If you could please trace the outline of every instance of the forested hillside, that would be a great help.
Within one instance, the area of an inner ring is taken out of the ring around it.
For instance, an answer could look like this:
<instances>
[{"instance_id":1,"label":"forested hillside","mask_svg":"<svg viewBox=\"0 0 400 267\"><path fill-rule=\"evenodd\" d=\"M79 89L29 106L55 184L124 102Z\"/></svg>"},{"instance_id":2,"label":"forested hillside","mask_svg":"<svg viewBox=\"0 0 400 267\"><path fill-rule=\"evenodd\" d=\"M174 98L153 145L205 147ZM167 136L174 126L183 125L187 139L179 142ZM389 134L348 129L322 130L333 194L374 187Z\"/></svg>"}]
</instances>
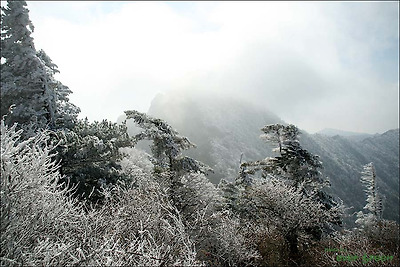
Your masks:
<instances>
[{"instance_id":1,"label":"forested hillside","mask_svg":"<svg viewBox=\"0 0 400 267\"><path fill-rule=\"evenodd\" d=\"M352 140L342 136L335 136L331 137L319 134L307 135L309 134L303 134L300 139L303 143L305 147L315 154L320 155L324 167L325 173L330 179L332 186L332 192L343 200L349 207L353 207L352 212L359 210L365 205L364 192L361 184L358 178L363 166L369 162L373 162L376 168L378 188L384 197L385 209L383 213L383 217L389 219L399 221L399 180L399 129L393 129L382 134L366 138L360 141Z\"/></svg>"},{"instance_id":2,"label":"forested hillside","mask_svg":"<svg viewBox=\"0 0 400 267\"><path fill-rule=\"evenodd\" d=\"M253 106L240 100L228 99L211 95L194 96L187 92L181 91L158 96L153 100L149 113L167 121L196 144L201 144L198 149L192 151L191 156L195 157L210 165L215 171L212 177L215 184L221 179L233 180L238 170L240 158L244 161L251 161L264 158L273 154L267 144L260 139L261 127L266 124L283 123L280 118L265 108ZM322 162L324 175L329 177L331 184L330 192L341 198L347 207L353 207L349 210L350 214L362 209L365 204L364 190L359 180L360 173L364 165L372 161L376 167L378 180L378 186L385 199L385 209L383 213L384 218L399 221L399 129L395 129L379 135L355 139L353 135L346 136L318 134L309 134L303 130L299 138L302 145L315 155L319 155ZM353 226L354 216L346 221ZM177 95L181 97L182 101L177 101Z\"/></svg>"},{"instance_id":3,"label":"forested hillside","mask_svg":"<svg viewBox=\"0 0 400 267\"><path fill-rule=\"evenodd\" d=\"M346 212L341 200L333 194L319 157L312 153L328 146L321 135L320 142L303 140L297 126L285 123L270 112L233 99L226 103L220 99L199 95L194 99L182 94L177 98L155 98L149 114L127 109L119 124L105 120L92 122L78 117L80 110L67 98L73 91L53 77L58 68L44 51L36 49L31 35L34 29L25 1L8 1L1 9L1 170L0 265L5 266L50 266L54 265L127 266L276 266L389 265L399 265L399 224L384 217L393 207L387 194L396 181L386 178L397 173L391 167L399 153L383 151L398 143L398 130L363 140L359 150L353 149L348 159L342 159L328 149L325 157L332 157L332 169L342 164L353 172L352 181L360 181L360 189L366 192L358 197L361 204L354 219L356 227L347 227L343 224ZM346 162L351 160L364 166L353 166ZM363 157L376 163L362 163ZM349 147L340 137L334 137Z\"/></svg>"}]
</instances>

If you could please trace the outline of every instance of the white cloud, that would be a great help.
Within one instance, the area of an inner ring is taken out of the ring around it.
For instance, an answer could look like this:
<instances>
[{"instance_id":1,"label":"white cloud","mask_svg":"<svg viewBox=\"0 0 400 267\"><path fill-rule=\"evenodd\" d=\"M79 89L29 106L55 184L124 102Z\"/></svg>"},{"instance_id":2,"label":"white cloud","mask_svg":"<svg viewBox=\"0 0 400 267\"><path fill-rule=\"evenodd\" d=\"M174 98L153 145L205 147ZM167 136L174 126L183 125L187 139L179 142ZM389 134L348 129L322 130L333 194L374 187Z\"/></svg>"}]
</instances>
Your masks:
<instances>
[{"instance_id":1,"label":"white cloud","mask_svg":"<svg viewBox=\"0 0 400 267\"><path fill-rule=\"evenodd\" d=\"M182 87L210 92L218 91L249 98L267 106L288 122L296 123L301 128L312 131L326 127L369 132L383 131L398 126L396 89L399 83L393 84L394 76L382 68L390 69L399 60L389 59L394 45L398 44L398 9L394 12L395 3L341 3L247 2L200 2L186 3L162 2L125 2L121 3L103 2L66 2L58 4L54 2L29 2L28 7L31 11L31 18L36 28L34 34L36 46L45 50L59 66L61 73L58 78L75 92L70 99L82 109L82 115L95 120L107 119L114 120L126 109L147 110L156 92ZM378 51L386 51L381 56Z\"/></svg>"}]
</instances>

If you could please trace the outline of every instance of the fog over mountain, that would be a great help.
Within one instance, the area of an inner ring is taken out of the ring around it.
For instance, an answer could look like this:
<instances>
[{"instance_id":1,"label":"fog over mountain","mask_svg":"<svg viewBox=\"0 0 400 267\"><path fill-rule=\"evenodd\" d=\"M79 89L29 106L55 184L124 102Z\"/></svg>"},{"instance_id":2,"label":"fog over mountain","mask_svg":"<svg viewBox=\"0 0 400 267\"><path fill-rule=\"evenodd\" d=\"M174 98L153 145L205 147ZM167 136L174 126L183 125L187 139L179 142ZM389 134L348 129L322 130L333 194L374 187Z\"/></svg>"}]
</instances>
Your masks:
<instances>
[{"instance_id":1,"label":"fog over mountain","mask_svg":"<svg viewBox=\"0 0 400 267\"><path fill-rule=\"evenodd\" d=\"M189 95L181 92L176 93L183 97L175 97L174 93L170 94L158 95L153 101L148 113L153 116L162 118L168 121L182 134L186 136L197 145L197 149L187 151L189 155L200 159L211 166L216 173L210 177L213 182L218 182L222 177L231 180L235 177L238 171L241 155L243 152L242 161L248 161L256 160L265 157L265 151L271 151L263 141L258 138L260 134L259 130L260 126L271 123L281 123L282 121L279 117L264 108L255 106L245 101L238 101L233 98L229 98L220 96L211 97L204 94Z\"/></svg>"},{"instance_id":2,"label":"fog over mountain","mask_svg":"<svg viewBox=\"0 0 400 267\"><path fill-rule=\"evenodd\" d=\"M219 95L201 94L178 90L163 94L156 95L147 114L166 120L181 134L187 137L198 146L188 151L188 155L204 162L214 169L214 173L208 176L213 183L218 183L221 178L232 180L237 176L240 162L259 160L269 156L273 156L272 148L258 137L263 133L259 130L266 124L285 123L280 118L265 107L257 106L241 99ZM351 214L360 210L365 206L365 192L360 180L363 165L373 161L376 167L379 191L384 195L384 208L383 217L399 221L399 129L394 129L381 134L372 135L350 133L338 130L328 130L322 131L318 134L309 134L304 130L299 138L301 144L313 154L319 155L324 167L324 174L330 178L331 186L331 192L342 199L347 207L353 207L347 212ZM351 223L355 218L346 220ZM142 144L142 149L147 146Z\"/></svg>"},{"instance_id":3,"label":"fog over mountain","mask_svg":"<svg viewBox=\"0 0 400 267\"><path fill-rule=\"evenodd\" d=\"M30 1L29 6L35 27L34 35L37 46L46 50L61 69L60 79L74 91L70 99L82 108L81 117L91 120L114 119L126 109L135 109L145 113L157 92L165 92L173 88L184 88L212 93L221 92L264 105L288 122L300 125L312 134L327 127L357 132L382 133L389 128L398 128L398 60L399 56L398 19L398 2L360 2L240 1L156 2L114 1L67 2L51 1ZM104 51L112 51L104 67ZM113 38L104 38L104 32L112 33Z\"/></svg>"}]
</instances>

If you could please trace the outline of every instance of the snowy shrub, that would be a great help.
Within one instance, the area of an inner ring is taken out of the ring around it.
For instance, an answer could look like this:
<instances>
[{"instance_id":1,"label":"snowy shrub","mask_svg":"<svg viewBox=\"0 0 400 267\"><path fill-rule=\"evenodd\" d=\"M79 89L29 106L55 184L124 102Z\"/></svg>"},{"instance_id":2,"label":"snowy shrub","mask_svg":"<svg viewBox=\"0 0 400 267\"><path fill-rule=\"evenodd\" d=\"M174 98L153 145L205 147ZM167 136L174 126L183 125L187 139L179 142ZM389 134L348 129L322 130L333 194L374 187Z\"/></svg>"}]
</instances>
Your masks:
<instances>
[{"instance_id":1,"label":"snowy shrub","mask_svg":"<svg viewBox=\"0 0 400 267\"><path fill-rule=\"evenodd\" d=\"M124 147L119 149L120 153L124 156L118 163L121 167L122 173L128 177L132 184L141 188L146 188L146 187L150 180L154 179L153 175L154 167L153 163L151 161L151 156L145 152L131 147Z\"/></svg>"},{"instance_id":2,"label":"snowy shrub","mask_svg":"<svg viewBox=\"0 0 400 267\"><path fill-rule=\"evenodd\" d=\"M318 202L312 195L308 196L303 193L303 188L301 184L296 188L287 184L285 181L274 179L255 180L249 185L239 183L221 184L224 191L224 203L226 207L233 207L232 211L236 214L244 221L249 221L260 228L254 234L254 242L258 242L259 250L263 257L267 258L273 262L277 260L267 247L268 242L278 250L274 252L281 260L283 254L300 262L300 250L305 249L318 240L318 236L323 233L315 232L324 227L325 224L342 213L339 207L327 210L322 203ZM277 240L283 241L284 246L277 245Z\"/></svg>"},{"instance_id":3,"label":"snowy shrub","mask_svg":"<svg viewBox=\"0 0 400 267\"><path fill-rule=\"evenodd\" d=\"M215 228L211 230L211 233L215 243L209 247L205 253L209 253L211 257L218 265L237 266L237 265L244 266L254 266L257 261L260 257L260 255L257 250L257 246L255 236L252 235L253 231L256 226L250 223L245 223L232 214L222 212L215 215L219 217Z\"/></svg>"},{"instance_id":4,"label":"snowy shrub","mask_svg":"<svg viewBox=\"0 0 400 267\"><path fill-rule=\"evenodd\" d=\"M399 260L398 225L393 228L397 228L397 230L390 227L383 232L385 237L391 236L389 240L397 239L397 241L391 245L377 243L370 237L359 231L343 230L330 237L323 238L321 241L305 251L303 255L307 263L311 266L379 266L399 266L400 262Z\"/></svg>"},{"instance_id":5,"label":"snowy shrub","mask_svg":"<svg viewBox=\"0 0 400 267\"><path fill-rule=\"evenodd\" d=\"M228 266L234 266L238 265L243 266L253 265L259 257L254 240L250 224L242 223L240 219L220 205L223 200L220 192L208 179L204 174L200 173L190 172L181 176L180 185L174 192L175 198L181 201L178 202L186 229L195 243L199 260L204 261L207 265Z\"/></svg>"},{"instance_id":6,"label":"snowy shrub","mask_svg":"<svg viewBox=\"0 0 400 267\"><path fill-rule=\"evenodd\" d=\"M102 216L102 221L96 223L98 229L92 229L94 235L101 237L92 241L89 247L99 247L102 249L97 251L92 260L87 264L106 265L152 266L168 265L191 266L200 264L196 259L196 254L194 245L186 232L178 211L171 205L166 197L161 194L157 184L154 183L145 189L138 188L124 189L119 186L114 187L111 191L105 191L106 196L105 203L99 211ZM93 214L92 220L99 220L95 217L97 214Z\"/></svg>"},{"instance_id":7,"label":"snowy shrub","mask_svg":"<svg viewBox=\"0 0 400 267\"><path fill-rule=\"evenodd\" d=\"M1 122L1 250L0 259L2 265L128 265L132 266L187 265L201 265L196 259L196 252L193 243L186 232L178 211L170 203L163 193L158 184L150 179L145 187L140 188L118 185L101 192L104 196L104 205L97 209L93 209L71 198L66 190L61 190L59 183L61 176L58 170L59 166L53 162L48 143L48 136L46 132L23 142L19 142L21 131L15 131L15 126L9 128Z\"/></svg>"},{"instance_id":8,"label":"snowy shrub","mask_svg":"<svg viewBox=\"0 0 400 267\"><path fill-rule=\"evenodd\" d=\"M183 207L182 211L184 215L188 217L193 215L197 212L205 212L205 210L212 211L215 209L215 205L220 201L220 197L216 188L208 179L204 174L191 172L181 176L181 181L182 186L174 192L179 195L182 200L181 206Z\"/></svg>"},{"instance_id":9,"label":"snowy shrub","mask_svg":"<svg viewBox=\"0 0 400 267\"><path fill-rule=\"evenodd\" d=\"M254 183L249 190L250 200L250 204L257 210L255 210L262 218L267 218L281 226L282 230L286 232L292 229L304 230L312 227L318 225L322 226L325 222L330 221L332 217L336 216L341 211L338 209L325 210L323 204L303 194L302 187L296 188L287 185L283 182L278 180L267 180Z\"/></svg>"},{"instance_id":10,"label":"snowy shrub","mask_svg":"<svg viewBox=\"0 0 400 267\"><path fill-rule=\"evenodd\" d=\"M1 264L46 265L71 263L70 259L77 253L75 249L80 236L76 236L74 228L78 225L82 225L81 220L85 217L81 206L73 200L67 197L66 191L60 191L59 181L61 177L58 171L58 167L52 160L53 156L49 153L50 149L47 144L48 138L47 133L42 133L25 141L20 142L21 130L16 132L16 125L9 128L1 120Z\"/></svg>"},{"instance_id":11,"label":"snowy shrub","mask_svg":"<svg viewBox=\"0 0 400 267\"><path fill-rule=\"evenodd\" d=\"M124 173L128 173L132 172L132 174L136 174L136 170L140 169L143 173L150 175L151 175L153 171L154 165L150 160L151 156L145 152L141 150L135 148L129 147L123 147L119 149L120 153L124 156L120 163L124 171Z\"/></svg>"}]
</instances>

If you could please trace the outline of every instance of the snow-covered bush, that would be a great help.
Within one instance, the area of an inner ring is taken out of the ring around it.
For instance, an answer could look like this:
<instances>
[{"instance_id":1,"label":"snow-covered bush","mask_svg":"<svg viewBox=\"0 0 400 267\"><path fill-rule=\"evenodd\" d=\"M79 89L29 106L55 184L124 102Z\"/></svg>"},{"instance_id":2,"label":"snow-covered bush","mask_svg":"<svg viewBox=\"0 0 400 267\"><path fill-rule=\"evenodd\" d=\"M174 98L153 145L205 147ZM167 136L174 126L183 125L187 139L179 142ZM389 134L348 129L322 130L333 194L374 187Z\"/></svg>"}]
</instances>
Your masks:
<instances>
[{"instance_id":1,"label":"snow-covered bush","mask_svg":"<svg viewBox=\"0 0 400 267\"><path fill-rule=\"evenodd\" d=\"M170 203L157 182L148 177L146 186L114 186L103 191L104 203L100 208L93 209L71 198L66 190L61 190L59 183L60 178L59 167L54 161L50 151L47 132L42 133L26 141L20 142L21 131L16 131L16 126L8 128L2 120L1 125L1 250L0 255L1 265L128 265L132 266L145 265L157 266L162 265L199 265L193 243L187 234L179 213Z\"/></svg>"},{"instance_id":2,"label":"snow-covered bush","mask_svg":"<svg viewBox=\"0 0 400 267\"><path fill-rule=\"evenodd\" d=\"M193 217L193 215L199 212L205 212L205 210L212 211L211 212L215 210L216 204L220 202L220 196L216 188L208 179L204 174L191 172L186 174L181 177L181 184L183 185L174 192L179 195L183 202L179 205L183 207L182 212L186 218Z\"/></svg>"},{"instance_id":3,"label":"snow-covered bush","mask_svg":"<svg viewBox=\"0 0 400 267\"><path fill-rule=\"evenodd\" d=\"M203 255L207 256L207 263L211 265L236 266L255 266L261 257L257 249L257 245L256 238L253 234L256 228L259 227L249 222L244 222L234 215L226 211L222 211L215 214L213 219L217 222L213 228L209 229L208 238L208 244L205 245L202 251Z\"/></svg>"},{"instance_id":4,"label":"snow-covered bush","mask_svg":"<svg viewBox=\"0 0 400 267\"><path fill-rule=\"evenodd\" d=\"M399 266L400 262L399 255L399 234L398 225L394 224L382 232L382 238L390 237L387 244L378 243L367 235L359 231L344 230L336 233L334 236L324 238L319 242L304 252L303 257L309 266ZM396 242L392 243L394 239Z\"/></svg>"},{"instance_id":5,"label":"snow-covered bush","mask_svg":"<svg viewBox=\"0 0 400 267\"><path fill-rule=\"evenodd\" d=\"M93 260L87 262L88 264L105 265L153 266L167 265L190 266L201 264L196 259L196 253L194 245L186 231L184 225L176 208L171 205L166 196L160 193L160 189L156 183L148 184L146 188L138 188L124 189L123 187L117 186L110 191L105 192L106 196L105 203L99 211L102 215L100 223L96 216L98 214L93 214L92 219L96 221L97 229L92 228L93 234L102 237L89 242L91 247L102 247L93 257Z\"/></svg>"},{"instance_id":6,"label":"snow-covered bush","mask_svg":"<svg viewBox=\"0 0 400 267\"><path fill-rule=\"evenodd\" d=\"M330 210L325 210L323 204L303 194L302 187L296 188L287 185L283 182L278 180L267 180L265 181L258 181L254 183L248 191L249 205L253 206L260 218L269 218L273 222L280 226L285 233L294 229L297 231L301 231L313 227L317 225L322 227L324 223L331 220L335 216L341 212L337 207Z\"/></svg>"},{"instance_id":7,"label":"snow-covered bush","mask_svg":"<svg viewBox=\"0 0 400 267\"><path fill-rule=\"evenodd\" d=\"M153 163L151 161L151 156L145 152L135 148L131 147L124 147L119 149L119 151L124 157L118 162L121 167L122 173L128 177L133 185L142 188L146 188L147 184L153 179L154 179L153 175L154 167Z\"/></svg>"},{"instance_id":8,"label":"snow-covered bush","mask_svg":"<svg viewBox=\"0 0 400 267\"><path fill-rule=\"evenodd\" d=\"M59 181L61 177L58 171L58 166L54 162L50 153L50 148L47 144L48 136L45 132L20 143L21 131L16 131L16 125L9 128L1 120L1 264L47 265L72 263L71 258L78 253L75 249L81 236L76 235L76 228L83 225L84 216L82 206L67 196L66 191L60 191Z\"/></svg>"},{"instance_id":9,"label":"snow-covered bush","mask_svg":"<svg viewBox=\"0 0 400 267\"><path fill-rule=\"evenodd\" d=\"M228 266L245 266L254 265L260 257L257 251L254 236L252 235L254 228L251 224L242 222L237 216L224 208L221 204L222 200L222 196L218 189L208 179L204 174L197 172L190 172L181 176L181 186L174 191L175 198L181 200L177 203L181 208L181 212L184 223L189 234L195 243L199 261L204 261L207 265Z\"/></svg>"},{"instance_id":10,"label":"snow-covered bush","mask_svg":"<svg viewBox=\"0 0 400 267\"><path fill-rule=\"evenodd\" d=\"M299 260L301 250L312 244L318 240L318 236L323 233L314 233L319 229L323 228L325 224L341 214L341 210L338 206L327 210L322 203L318 202L312 195L308 196L303 193L303 188L301 184L296 188L287 184L286 181L274 179L265 179L261 180L254 180L251 184L231 183L230 185L226 183L220 185L224 193L224 205L229 208L244 221L249 221L258 227L260 231L254 232L254 242L259 242L260 252L267 253L268 249L264 247L269 243L274 246L277 246L274 240L282 240L285 245L279 247L275 254L280 255L285 254L294 259ZM262 257L270 257L267 254ZM284 261L279 264L286 264ZM259 239L255 238L257 235Z\"/></svg>"}]
</instances>

